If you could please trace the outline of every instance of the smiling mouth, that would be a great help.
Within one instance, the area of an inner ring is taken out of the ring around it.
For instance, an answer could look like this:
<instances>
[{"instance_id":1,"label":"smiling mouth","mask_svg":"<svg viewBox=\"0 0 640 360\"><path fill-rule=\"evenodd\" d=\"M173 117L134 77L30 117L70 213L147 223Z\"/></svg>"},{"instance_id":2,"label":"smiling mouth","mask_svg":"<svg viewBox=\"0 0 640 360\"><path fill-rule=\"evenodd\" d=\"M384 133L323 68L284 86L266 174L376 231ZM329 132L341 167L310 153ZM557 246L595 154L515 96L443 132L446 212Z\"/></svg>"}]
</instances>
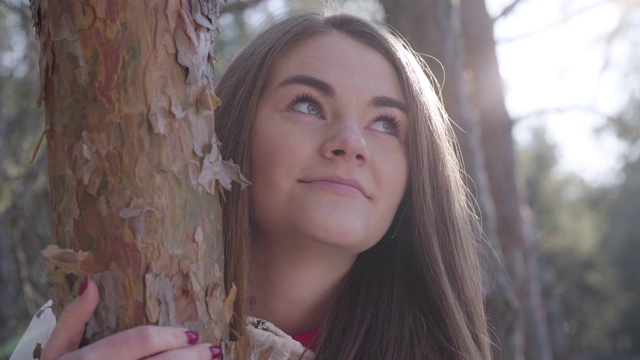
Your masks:
<instances>
[{"instance_id":1,"label":"smiling mouth","mask_svg":"<svg viewBox=\"0 0 640 360\"><path fill-rule=\"evenodd\" d=\"M360 189L357 185L353 185L345 182L327 179L317 179L319 180L303 181L299 182L327 191L344 195L355 196L361 196L369 199L362 189Z\"/></svg>"}]
</instances>

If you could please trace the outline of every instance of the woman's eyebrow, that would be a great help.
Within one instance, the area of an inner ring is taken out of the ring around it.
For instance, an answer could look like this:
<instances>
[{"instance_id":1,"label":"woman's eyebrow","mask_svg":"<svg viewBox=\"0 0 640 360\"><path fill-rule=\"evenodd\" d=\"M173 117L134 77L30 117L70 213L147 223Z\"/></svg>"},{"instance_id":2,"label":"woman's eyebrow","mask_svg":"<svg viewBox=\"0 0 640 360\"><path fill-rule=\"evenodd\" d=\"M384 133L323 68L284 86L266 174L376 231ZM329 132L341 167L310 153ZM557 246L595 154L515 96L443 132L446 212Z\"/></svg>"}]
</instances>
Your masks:
<instances>
[{"instance_id":1,"label":"woman's eyebrow","mask_svg":"<svg viewBox=\"0 0 640 360\"><path fill-rule=\"evenodd\" d=\"M374 107L388 107L397 108L407 114L407 105L400 101L390 97L384 96L377 96L373 98L369 101L369 106Z\"/></svg>"},{"instance_id":2,"label":"woman's eyebrow","mask_svg":"<svg viewBox=\"0 0 640 360\"><path fill-rule=\"evenodd\" d=\"M306 75L295 75L286 79L276 86L277 88L288 85L296 84L300 84L308 86L314 88L326 96L333 97L335 96L335 91L332 86L328 83L324 81L314 77Z\"/></svg>"},{"instance_id":3,"label":"woman's eyebrow","mask_svg":"<svg viewBox=\"0 0 640 360\"><path fill-rule=\"evenodd\" d=\"M286 79L276 86L277 88L288 85L299 84L311 87L317 90L326 96L331 97L335 97L335 91L332 86L328 83L315 77L307 75L294 75ZM369 106L374 107L389 107L396 108L406 113L407 113L407 106L402 102L393 98L385 96L376 96L369 101Z\"/></svg>"}]
</instances>

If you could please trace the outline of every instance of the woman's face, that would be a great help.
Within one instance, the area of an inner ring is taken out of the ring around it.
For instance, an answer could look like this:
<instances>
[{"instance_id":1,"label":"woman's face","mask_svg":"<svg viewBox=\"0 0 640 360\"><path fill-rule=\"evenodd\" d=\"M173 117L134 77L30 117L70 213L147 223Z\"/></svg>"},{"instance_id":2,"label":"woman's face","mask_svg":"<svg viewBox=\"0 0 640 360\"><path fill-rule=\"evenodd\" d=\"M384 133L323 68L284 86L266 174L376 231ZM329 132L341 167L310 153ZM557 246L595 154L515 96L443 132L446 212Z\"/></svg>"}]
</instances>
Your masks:
<instances>
[{"instance_id":1,"label":"woman's face","mask_svg":"<svg viewBox=\"0 0 640 360\"><path fill-rule=\"evenodd\" d=\"M289 241L293 247L308 242L333 247L354 255L371 247L379 241L390 226L405 191L408 177L407 132L410 128L402 88L392 65L377 51L337 31L331 32L310 38L290 50L275 63L258 105L252 135L252 209L259 237L264 241Z\"/></svg>"}]
</instances>

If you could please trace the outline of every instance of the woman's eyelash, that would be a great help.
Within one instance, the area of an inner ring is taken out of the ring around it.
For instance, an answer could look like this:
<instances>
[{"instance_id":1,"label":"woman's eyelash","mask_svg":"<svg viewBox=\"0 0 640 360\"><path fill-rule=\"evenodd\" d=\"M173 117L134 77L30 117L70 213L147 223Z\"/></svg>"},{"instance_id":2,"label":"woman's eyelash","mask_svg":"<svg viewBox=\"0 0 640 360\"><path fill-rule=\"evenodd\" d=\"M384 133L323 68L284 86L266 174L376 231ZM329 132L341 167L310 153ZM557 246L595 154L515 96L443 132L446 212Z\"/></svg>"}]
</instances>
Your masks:
<instances>
[{"instance_id":1,"label":"woman's eyelash","mask_svg":"<svg viewBox=\"0 0 640 360\"><path fill-rule=\"evenodd\" d=\"M387 123L391 124L392 128L392 132L389 133L396 136L400 135L401 129L401 124L397 116L392 114L381 114L375 121L379 121L383 120L388 122Z\"/></svg>"},{"instance_id":2,"label":"woman's eyelash","mask_svg":"<svg viewBox=\"0 0 640 360\"><path fill-rule=\"evenodd\" d=\"M288 104L287 108L289 109L293 109L296 104L303 103L310 103L314 105L319 109L320 115L323 114L323 107L320 102L318 98L313 95L309 93L302 93L297 95L296 95L294 99Z\"/></svg>"},{"instance_id":3,"label":"woman's eyelash","mask_svg":"<svg viewBox=\"0 0 640 360\"><path fill-rule=\"evenodd\" d=\"M299 104L308 103L316 107L318 112L317 116L322 117L324 113L324 109L319 99L315 96L309 93L302 93L295 96L292 101L290 101L286 108L301 112L306 113L306 112L296 109L296 106ZM393 114L389 113L384 113L375 118L375 122L382 121L391 126L391 129L387 133L396 137L400 135L402 131L402 125L397 116Z\"/></svg>"}]
</instances>

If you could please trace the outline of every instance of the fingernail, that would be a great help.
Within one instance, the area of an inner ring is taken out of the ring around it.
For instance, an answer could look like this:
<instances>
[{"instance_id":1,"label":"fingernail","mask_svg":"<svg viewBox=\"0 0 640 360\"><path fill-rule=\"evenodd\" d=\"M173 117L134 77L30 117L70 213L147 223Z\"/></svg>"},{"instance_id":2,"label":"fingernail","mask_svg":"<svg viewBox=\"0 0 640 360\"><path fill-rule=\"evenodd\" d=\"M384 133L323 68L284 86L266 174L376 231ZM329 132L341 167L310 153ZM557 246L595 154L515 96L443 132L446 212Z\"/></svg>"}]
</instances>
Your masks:
<instances>
[{"instance_id":1,"label":"fingernail","mask_svg":"<svg viewBox=\"0 0 640 360\"><path fill-rule=\"evenodd\" d=\"M81 283L78 292L78 296L82 296L82 295L85 291L87 289L88 283L88 277L85 277Z\"/></svg>"},{"instance_id":2,"label":"fingernail","mask_svg":"<svg viewBox=\"0 0 640 360\"><path fill-rule=\"evenodd\" d=\"M199 335L195 332L190 330L185 332L188 342L188 344L192 345L197 343L199 339Z\"/></svg>"},{"instance_id":3,"label":"fingernail","mask_svg":"<svg viewBox=\"0 0 640 360\"><path fill-rule=\"evenodd\" d=\"M212 346L209 348L211 355L212 359L217 359L222 358L222 350L220 346Z\"/></svg>"}]
</instances>

